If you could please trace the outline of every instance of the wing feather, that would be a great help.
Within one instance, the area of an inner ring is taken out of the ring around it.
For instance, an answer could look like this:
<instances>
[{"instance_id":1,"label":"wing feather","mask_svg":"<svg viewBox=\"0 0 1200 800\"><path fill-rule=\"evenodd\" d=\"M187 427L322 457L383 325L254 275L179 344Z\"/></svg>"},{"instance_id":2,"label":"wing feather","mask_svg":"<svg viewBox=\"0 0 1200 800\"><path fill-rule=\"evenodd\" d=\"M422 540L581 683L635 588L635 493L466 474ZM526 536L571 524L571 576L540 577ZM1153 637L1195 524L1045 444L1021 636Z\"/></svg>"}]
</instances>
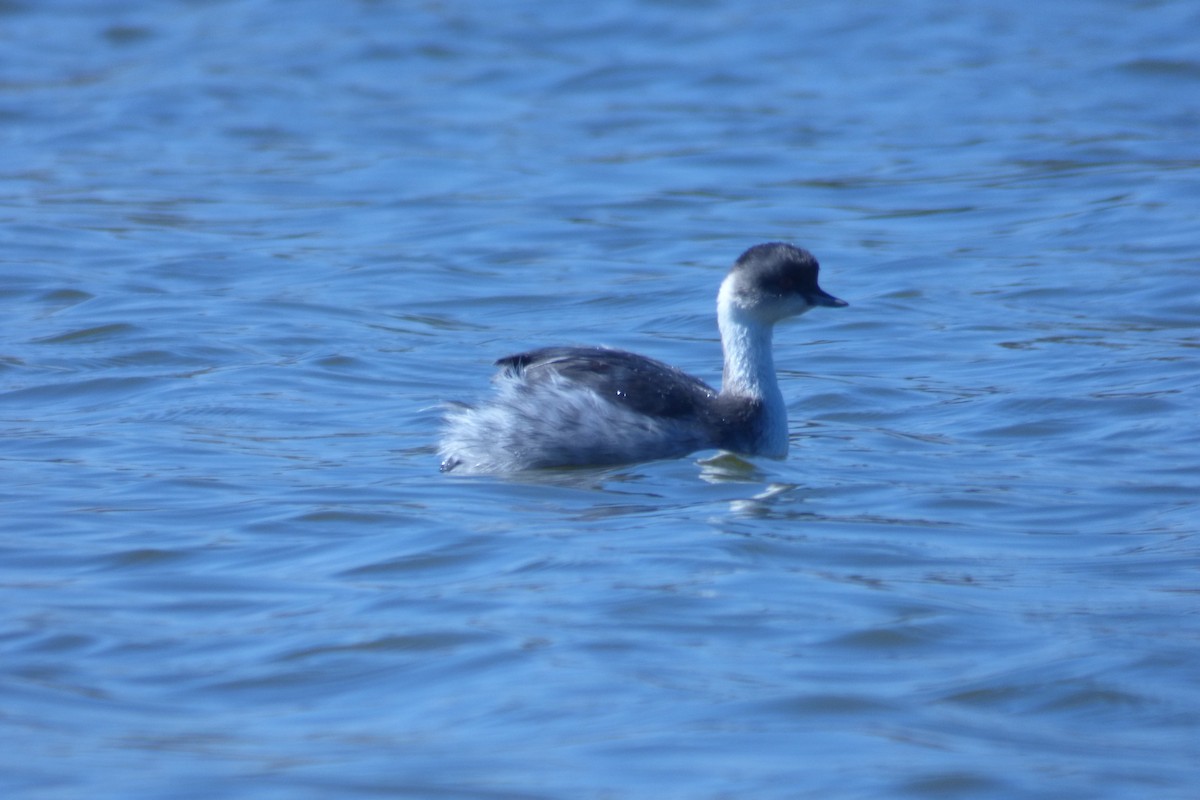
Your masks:
<instances>
[{"instance_id":1,"label":"wing feather","mask_svg":"<svg viewBox=\"0 0 1200 800\"><path fill-rule=\"evenodd\" d=\"M702 381L668 364L626 351L599 347L547 347L503 357L495 362L504 374L531 382L559 379L589 388L609 401L641 414L670 419L689 417L704 418L717 392Z\"/></svg>"}]
</instances>

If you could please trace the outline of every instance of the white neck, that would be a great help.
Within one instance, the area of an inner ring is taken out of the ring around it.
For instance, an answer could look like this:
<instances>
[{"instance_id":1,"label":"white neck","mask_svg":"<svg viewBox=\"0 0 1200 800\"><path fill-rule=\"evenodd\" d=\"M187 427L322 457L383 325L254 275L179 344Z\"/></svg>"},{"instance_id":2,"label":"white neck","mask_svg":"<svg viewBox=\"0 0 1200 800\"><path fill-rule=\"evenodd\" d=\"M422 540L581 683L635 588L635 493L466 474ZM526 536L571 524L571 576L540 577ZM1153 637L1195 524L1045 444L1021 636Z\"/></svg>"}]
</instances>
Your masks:
<instances>
[{"instance_id":1,"label":"white neck","mask_svg":"<svg viewBox=\"0 0 1200 800\"><path fill-rule=\"evenodd\" d=\"M724 367L721 394L745 397L763 402L764 426L761 444L762 454L772 457L783 457L787 451L787 414L783 397L777 382L772 351L773 324L757 318L738 303L727 280L722 286L718 299L718 321L724 354Z\"/></svg>"}]
</instances>

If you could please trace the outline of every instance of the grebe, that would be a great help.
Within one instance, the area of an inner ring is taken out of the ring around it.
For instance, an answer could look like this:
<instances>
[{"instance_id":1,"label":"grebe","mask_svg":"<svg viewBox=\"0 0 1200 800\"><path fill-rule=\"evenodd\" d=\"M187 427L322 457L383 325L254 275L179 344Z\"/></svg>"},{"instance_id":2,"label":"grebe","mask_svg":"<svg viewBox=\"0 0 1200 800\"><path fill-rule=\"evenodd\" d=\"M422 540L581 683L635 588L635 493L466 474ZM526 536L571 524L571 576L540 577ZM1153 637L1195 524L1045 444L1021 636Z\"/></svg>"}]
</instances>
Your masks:
<instances>
[{"instance_id":1,"label":"grebe","mask_svg":"<svg viewBox=\"0 0 1200 800\"><path fill-rule=\"evenodd\" d=\"M773 325L817 306L843 307L849 304L823 291L818 284L819 263L807 250L779 242L754 245L739 257L718 290L717 315L725 361L720 392L675 367L634 353L601 347L546 347L498 359L497 395L484 406L457 404L449 409L440 449L442 471L503 472L566 466L600 466L683 456L704 448L781 459L788 453L787 411L776 377L772 352Z\"/></svg>"}]
</instances>

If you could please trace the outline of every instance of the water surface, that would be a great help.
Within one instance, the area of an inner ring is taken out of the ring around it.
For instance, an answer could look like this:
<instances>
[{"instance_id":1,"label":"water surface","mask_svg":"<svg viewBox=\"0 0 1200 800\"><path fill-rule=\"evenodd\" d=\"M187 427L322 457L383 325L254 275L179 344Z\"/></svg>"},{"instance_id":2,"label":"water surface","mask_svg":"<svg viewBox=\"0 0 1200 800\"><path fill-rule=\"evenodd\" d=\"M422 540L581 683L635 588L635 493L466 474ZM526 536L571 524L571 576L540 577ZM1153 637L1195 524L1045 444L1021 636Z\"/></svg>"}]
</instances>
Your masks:
<instances>
[{"instance_id":1,"label":"water surface","mask_svg":"<svg viewBox=\"0 0 1200 800\"><path fill-rule=\"evenodd\" d=\"M798 797L1192 798L1200 778L1197 506L1198 114L1200 13L1186 1L1023 5L910 1L893 7L635 0L553 9L541 3L98 2L53 0L0 7L0 193L3 336L0 340L0 787L11 797L793 798ZM697 458L503 479L438 475L435 447L440 401L484 397L493 358L550 342L629 347L719 381L713 295L729 263L749 244L778 239L806 245L823 261L822 285L852 306L815 312L777 331L777 360L792 416L790 457L784 462Z\"/></svg>"}]
</instances>

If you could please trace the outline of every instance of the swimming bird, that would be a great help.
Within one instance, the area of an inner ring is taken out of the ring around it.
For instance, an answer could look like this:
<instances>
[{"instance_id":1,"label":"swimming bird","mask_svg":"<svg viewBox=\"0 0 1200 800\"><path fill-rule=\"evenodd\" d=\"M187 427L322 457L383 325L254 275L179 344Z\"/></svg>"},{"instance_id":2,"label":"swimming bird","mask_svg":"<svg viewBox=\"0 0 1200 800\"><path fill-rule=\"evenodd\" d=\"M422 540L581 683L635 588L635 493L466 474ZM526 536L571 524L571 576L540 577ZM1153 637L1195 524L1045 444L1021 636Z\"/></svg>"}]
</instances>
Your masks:
<instances>
[{"instance_id":1,"label":"swimming bird","mask_svg":"<svg viewBox=\"0 0 1200 800\"><path fill-rule=\"evenodd\" d=\"M746 455L783 459L789 450L786 406L776 378L772 349L774 324L819 306L835 308L849 305L819 288L819 263L809 251L786 243L774 242L752 246L738 258L718 289L717 318L725 358L721 391L668 364L630 352L602 347L552 346L499 358L495 397L481 405L454 404L448 411L439 448L442 472L510 472L551 467L612 465L683 456L702 449L719 449Z\"/></svg>"}]
</instances>

